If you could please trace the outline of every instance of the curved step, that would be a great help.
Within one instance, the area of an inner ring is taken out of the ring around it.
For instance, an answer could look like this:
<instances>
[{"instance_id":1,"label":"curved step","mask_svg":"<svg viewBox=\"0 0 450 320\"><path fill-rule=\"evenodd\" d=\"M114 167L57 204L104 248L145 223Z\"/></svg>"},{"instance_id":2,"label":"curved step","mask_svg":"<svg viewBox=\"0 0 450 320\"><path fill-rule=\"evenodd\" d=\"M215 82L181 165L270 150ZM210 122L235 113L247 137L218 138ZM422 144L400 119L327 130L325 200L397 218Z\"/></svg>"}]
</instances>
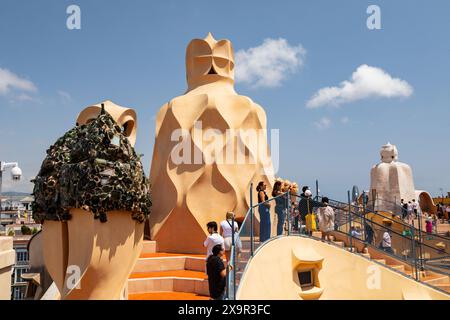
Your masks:
<instances>
[{"instance_id":1,"label":"curved step","mask_svg":"<svg viewBox=\"0 0 450 320\"><path fill-rule=\"evenodd\" d=\"M391 268L399 271L405 273L405 269L404 265L387 265Z\"/></svg>"},{"instance_id":2,"label":"curved step","mask_svg":"<svg viewBox=\"0 0 450 320\"><path fill-rule=\"evenodd\" d=\"M200 272L187 270L176 270L172 271L164 271L133 273L128 281L128 291L129 295L134 294L139 294L157 292L182 292L196 294L205 296L209 295L209 289L207 276L204 272Z\"/></svg>"},{"instance_id":3,"label":"curved step","mask_svg":"<svg viewBox=\"0 0 450 320\"><path fill-rule=\"evenodd\" d=\"M203 272L188 270L170 270L168 271L160 271L140 272L136 272L131 274L129 278L130 279L155 278L177 278L200 279L202 280L207 279L207 275Z\"/></svg>"},{"instance_id":4,"label":"curved step","mask_svg":"<svg viewBox=\"0 0 450 320\"><path fill-rule=\"evenodd\" d=\"M164 271L181 270L189 270L194 271L205 272L205 255L188 255L178 254L156 253L148 253L146 254L141 254L134 267L133 273L146 272Z\"/></svg>"}]
</instances>

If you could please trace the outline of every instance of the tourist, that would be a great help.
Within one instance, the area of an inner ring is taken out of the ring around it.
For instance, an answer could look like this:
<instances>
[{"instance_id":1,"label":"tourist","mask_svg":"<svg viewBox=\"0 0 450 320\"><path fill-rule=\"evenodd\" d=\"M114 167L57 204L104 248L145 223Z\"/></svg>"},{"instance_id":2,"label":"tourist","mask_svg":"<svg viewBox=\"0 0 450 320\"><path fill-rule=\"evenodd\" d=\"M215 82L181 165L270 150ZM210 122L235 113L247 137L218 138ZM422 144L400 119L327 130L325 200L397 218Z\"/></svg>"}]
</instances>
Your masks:
<instances>
[{"instance_id":1,"label":"tourist","mask_svg":"<svg viewBox=\"0 0 450 320\"><path fill-rule=\"evenodd\" d=\"M413 225L414 223L414 217L415 219L413 212L411 211L409 211L407 215L407 222L409 225Z\"/></svg>"},{"instance_id":2,"label":"tourist","mask_svg":"<svg viewBox=\"0 0 450 320\"><path fill-rule=\"evenodd\" d=\"M362 233L360 228L358 226L358 228L354 226L352 226L351 229L351 236L356 238L360 238L362 237Z\"/></svg>"},{"instance_id":3,"label":"tourist","mask_svg":"<svg viewBox=\"0 0 450 320\"><path fill-rule=\"evenodd\" d=\"M305 222L306 232L308 235L312 235L312 231L316 231L316 227L315 216L313 212L314 208L323 206L322 204L311 199L312 193L307 185L302 188L303 192L300 199L298 207L299 207L300 219L300 229L303 221Z\"/></svg>"},{"instance_id":4,"label":"tourist","mask_svg":"<svg viewBox=\"0 0 450 320\"><path fill-rule=\"evenodd\" d=\"M328 197L323 197L322 200L322 206L318 208L319 229L322 233L322 240L324 240L331 241L330 234L334 230L334 226L335 214L333 208L328 205L329 201Z\"/></svg>"},{"instance_id":5,"label":"tourist","mask_svg":"<svg viewBox=\"0 0 450 320\"><path fill-rule=\"evenodd\" d=\"M208 257L206 266L208 278L209 290L210 297L215 300L224 300L225 298L226 277L227 273L227 269L232 271L232 266L228 265L226 268L223 262L224 248L219 244L212 247L212 254Z\"/></svg>"},{"instance_id":6,"label":"tourist","mask_svg":"<svg viewBox=\"0 0 450 320\"><path fill-rule=\"evenodd\" d=\"M447 222L448 218L448 213L446 211L446 207L442 202L441 205L441 209L443 216L443 221L446 222Z\"/></svg>"},{"instance_id":7,"label":"tourist","mask_svg":"<svg viewBox=\"0 0 450 320\"><path fill-rule=\"evenodd\" d=\"M433 219L432 224L433 224L433 228L435 233L439 233L438 232L437 230L439 221L437 215L438 214L434 214L432 215Z\"/></svg>"},{"instance_id":8,"label":"tourist","mask_svg":"<svg viewBox=\"0 0 450 320\"><path fill-rule=\"evenodd\" d=\"M413 216L413 207L411 201L409 201L407 205L407 214L408 218L409 216Z\"/></svg>"},{"instance_id":9,"label":"tourist","mask_svg":"<svg viewBox=\"0 0 450 320\"><path fill-rule=\"evenodd\" d=\"M302 189L302 193L300 195L300 199L298 205L298 210L299 214L295 216L294 223L294 231L301 230L302 224L305 220L306 214L307 214L307 210L300 210L300 206L302 203L302 199L306 199L305 191L310 189L309 188L308 186L304 186Z\"/></svg>"},{"instance_id":10,"label":"tourist","mask_svg":"<svg viewBox=\"0 0 450 320\"><path fill-rule=\"evenodd\" d=\"M297 217L296 221L294 222L297 227L297 229L301 231L303 223L305 222L306 216L308 214L308 210L306 206L306 197L307 199L305 192L310 189L309 188L308 186L304 186L302 189L302 193L300 195L300 199L298 202L298 210L299 214Z\"/></svg>"},{"instance_id":11,"label":"tourist","mask_svg":"<svg viewBox=\"0 0 450 320\"><path fill-rule=\"evenodd\" d=\"M242 247L238 232L239 228L238 224L234 219L234 212L226 212L226 219L220 223L220 235L224 238L224 242L225 254L227 261L230 261L231 253L231 249L233 241L233 230L232 226L234 223L234 239L236 254L240 254L239 253Z\"/></svg>"},{"instance_id":12,"label":"tourist","mask_svg":"<svg viewBox=\"0 0 450 320\"><path fill-rule=\"evenodd\" d=\"M402 236L410 238L412 237L412 233L410 229L404 229L402 232Z\"/></svg>"},{"instance_id":13,"label":"tourist","mask_svg":"<svg viewBox=\"0 0 450 320\"><path fill-rule=\"evenodd\" d=\"M407 205L404 201L404 199L401 199L402 216L402 218L404 221L407 217Z\"/></svg>"},{"instance_id":14,"label":"tourist","mask_svg":"<svg viewBox=\"0 0 450 320\"><path fill-rule=\"evenodd\" d=\"M298 231L298 226L299 225L295 226L295 222L296 220L298 224L299 218L299 210L297 205L293 205L290 209L291 213L291 216L289 222L292 223L292 230L294 231ZM286 231L288 230L286 227Z\"/></svg>"},{"instance_id":15,"label":"tourist","mask_svg":"<svg viewBox=\"0 0 450 320\"><path fill-rule=\"evenodd\" d=\"M212 248L217 245L222 245L220 246L224 247L224 240L222 236L217 232L218 228L216 221L212 221L207 223L207 230L209 234L208 238L204 241L204 245L207 249L207 252L206 257L208 258L212 253Z\"/></svg>"},{"instance_id":16,"label":"tourist","mask_svg":"<svg viewBox=\"0 0 450 320\"><path fill-rule=\"evenodd\" d=\"M283 231L283 227L285 219L286 198L285 196L281 196L283 193L282 189L281 191L282 186L282 182L280 181L276 181L273 188L272 195L274 197L278 197L274 199L276 203L275 210L276 215L277 213L277 236L282 235Z\"/></svg>"},{"instance_id":17,"label":"tourist","mask_svg":"<svg viewBox=\"0 0 450 320\"><path fill-rule=\"evenodd\" d=\"M426 231L428 234L432 234L433 230L433 224L431 215L426 214L426 222L425 220L426 226Z\"/></svg>"},{"instance_id":18,"label":"tourist","mask_svg":"<svg viewBox=\"0 0 450 320\"><path fill-rule=\"evenodd\" d=\"M418 206L419 208L418 204L415 199L412 199L412 207L414 214L415 217L417 217L418 211Z\"/></svg>"},{"instance_id":19,"label":"tourist","mask_svg":"<svg viewBox=\"0 0 450 320\"><path fill-rule=\"evenodd\" d=\"M258 199L259 207L258 207L260 218L260 242L262 243L269 239L270 237L271 224L270 217L270 203L266 202L268 198L266 191L267 185L262 181L260 181L255 189L258 193Z\"/></svg>"},{"instance_id":20,"label":"tourist","mask_svg":"<svg viewBox=\"0 0 450 320\"><path fill-rule=\"evenodd\" d=\"M313 206L313 204L311 200L312 194L311 190L307 190L306 189L305 194L307 198L306 200L307 208L307 213L305 217L305 223L306 233L312 236L312 232L317 231L316 216L314 213L313 208L318 206Z\"/></svg>"},{"instance_id":21,"label":"tourist","mask_svg":"<svg viewBox=\"0 0 450 320\"><path fill-rule=\"evenodd\" d=\"M435 207L436 207L437 218L439 221L440 222L444 222L442 221L443 219L443 214L442 210L441 205L439 202Z\"/></svg>"},{"instance_id":22,"label":"tourist","mask_svg":"<svg viewBox=\"0 0 450 320\"><path fill-rule=\"evenodd\" d=\"M450 205L447 205L446 208L445 212L447 217L446 217L449 224L450 222Z\"/></svg>"},{"instance_id":23,"label":"tourist","mask_svg":"<svg viewBox=\"0 0 450 320\"><path fill-rule=\"evenodd\" d=\"M374 232L372 227L366 222L365 223L364 228L366 237L365 238L365 247L367 247L367 245L371 245L373 244Z\"/></svg>"},{"instance_id":24,"label":"tourist","mask_svg":"<svg viewBox=\"0 0 450 320\"><path fill-rule=\"evenodd\" d=\"M382 250L383 250L386 252L393 254L393 251L391 245L391 238L390 231L388 230L386 230L383 235L383 237L381 245Z\"/></svg>"}]
</instances>

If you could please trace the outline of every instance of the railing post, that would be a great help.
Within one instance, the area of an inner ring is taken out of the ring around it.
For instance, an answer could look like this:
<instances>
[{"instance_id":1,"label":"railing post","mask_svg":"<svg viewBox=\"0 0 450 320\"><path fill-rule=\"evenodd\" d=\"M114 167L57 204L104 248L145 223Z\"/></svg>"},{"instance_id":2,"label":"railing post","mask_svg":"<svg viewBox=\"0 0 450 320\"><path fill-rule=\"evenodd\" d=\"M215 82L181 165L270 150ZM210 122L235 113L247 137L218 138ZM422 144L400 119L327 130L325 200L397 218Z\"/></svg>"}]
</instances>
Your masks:
<instances>
[{"instance_id":1,"label":"railing post","mask_svg":"<svg viewBox=\"0 0 450 320\"><path fill-rule=\"evenodd\" d=\"M366 211L365 196L365 192L364 190L362 194L362 198L363 216L363 222L364 240L364 244L365 242L367 246L368 245L367 242L366 225L367 224L366 219Z\"/></svg>"},{"instance_id":2,"label":"railing post","mask_svg":"<svg viewBox=\"0 0 450 320\"><path fill-rule=\"evenodd\" d=\"M285 219L287 220L287 234L289 237L290 233L290 193L289 190L286 194L286 215Z\"/></svg>"},{"instance_id":3,"label":"railing post","mask_svg":"<svg viewBox=\"0 0 450 320\"><path fill-rule=\"evenodd\" d=\"M414 227L413 225L410 229L412 240L411 244L412 248L412 252L411 254L413 269L415 275L415 279L419 281L419 276L417 266L417 256L415 242L415 236Z\"/></svg>"},{"instance_id":4,"label":"railing post","mask_svg":"<svg viewBox=\"0 0 450 320\"><path fill-rule=\"evenodd\" d=\"M226 268L226 296L229 301L230 299L230 273L228 268ZM229 263L228 260L227 263Z\"/></svg>"},{"instance_id":5,"label":"railing post","mask_svg":"<svg viewBox=\"0 0 450 320\"><path fill-rule=\"evenodd\" d=\"M251 183L250 186L250 226L251 224L250 231L250 253L251 257L253 257L254 249L254 244L253 240L254 234L254 228L253 209L253 183Z\"/></svg>"},{"instance_id":6,"label":"railing post","mask_svg":"<svg viewBox=\"0 0 450 320\"><path fill-rule=\"evenodd\" d=\"M316 180L316 200L320 199L319 198L319 183L317 179Z\"/></svg>"},{"instance_id":7,"label":"railing post","mask_svg":"<svg viewBox=\"0 0 450 320\"><path fill-rule=\"evenodd\" d=\"M423 264L422 257L423 259L423 254L422 243L423 245L422 236L422 221L421 210L419 210L421 209L417 210L418 226L419 238L418 236L419 255L418 261L419 263L420 269L422 272L423 268Z\"/></svg>"},{"instance_id":8,"label":"railing post","mask_svg":"<svg viewBox=\"0 0 450 320\"><path fill-rule=\"evenodd\" d=\"M236 299L236 268L237 264L236 259L236 255L235 236L235 232L234 228L235 220L234 213L232 216L232 241L233 265L232 263L233 271L233 297L235 301Z\"/></svg>"},{"instance_id":9,"label":"railing post","mask_svg":"<svg viewBox=\"0 0 450 320\"><path fill-rule=\"evenodd\" d=\"M348 201L349 211L348 209L349 217L349 225L350 247L351 248L352 248L352 222L351 205L351 199L350 190L348 190Z\"/></svg>"}]
</instances>

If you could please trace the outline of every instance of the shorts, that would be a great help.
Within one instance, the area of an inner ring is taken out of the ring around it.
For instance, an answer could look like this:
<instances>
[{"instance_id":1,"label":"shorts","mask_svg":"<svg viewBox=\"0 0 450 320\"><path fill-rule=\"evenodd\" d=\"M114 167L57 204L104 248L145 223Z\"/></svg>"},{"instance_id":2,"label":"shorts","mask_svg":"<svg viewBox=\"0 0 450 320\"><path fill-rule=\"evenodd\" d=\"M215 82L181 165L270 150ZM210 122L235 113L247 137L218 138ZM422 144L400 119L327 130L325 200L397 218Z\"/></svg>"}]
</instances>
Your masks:
<instances>
[{"instance_id":1,"label":"shorts","mask_svg":"<svg viewBox=\"0 0 450 320\"><path fill-rule=\"evenodd\" d=\"M232 237L227 237L225 238L224 239L224 243L225 251L230 251L232 246ZM236 234L235 237L235 245L238 253L241 250L242 246L241 242L238 236Z\"/></svg>"}]
</instances>

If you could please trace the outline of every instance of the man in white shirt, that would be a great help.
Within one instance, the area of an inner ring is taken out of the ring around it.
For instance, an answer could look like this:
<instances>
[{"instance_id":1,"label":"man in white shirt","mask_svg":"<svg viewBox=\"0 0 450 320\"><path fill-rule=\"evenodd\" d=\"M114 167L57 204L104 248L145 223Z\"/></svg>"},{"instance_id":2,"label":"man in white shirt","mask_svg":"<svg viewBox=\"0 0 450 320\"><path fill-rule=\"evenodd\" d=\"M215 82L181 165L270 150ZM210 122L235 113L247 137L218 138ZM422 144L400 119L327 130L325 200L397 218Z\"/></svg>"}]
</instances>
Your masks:
<instances>
[{"instance_id":1,"label":"man in white shirt","mask_svg":"<svg viewBox=\"0 0 450 320\"><path fill-rule=\"evenodd\" d=\"M224 249L224 238L217 232L218 230L217 222L213 221L207 224L207 228L209 235L204 242L204 245L207 249L206 260L211 254L212 256L212 248L215 246L220 244Z\"/></svg>"},{"instance_id":2,"label":"man in white shirt","mask_svg":"<svg viewBox=\"0 0 450 320\"><path fill-rule=\"evenodd\" d=\"M386 230L383 235L382 245L382 249L387 252L389 253L393 253L391 245L391 237L389 231Z\"/></svg>"}]
</instances>

